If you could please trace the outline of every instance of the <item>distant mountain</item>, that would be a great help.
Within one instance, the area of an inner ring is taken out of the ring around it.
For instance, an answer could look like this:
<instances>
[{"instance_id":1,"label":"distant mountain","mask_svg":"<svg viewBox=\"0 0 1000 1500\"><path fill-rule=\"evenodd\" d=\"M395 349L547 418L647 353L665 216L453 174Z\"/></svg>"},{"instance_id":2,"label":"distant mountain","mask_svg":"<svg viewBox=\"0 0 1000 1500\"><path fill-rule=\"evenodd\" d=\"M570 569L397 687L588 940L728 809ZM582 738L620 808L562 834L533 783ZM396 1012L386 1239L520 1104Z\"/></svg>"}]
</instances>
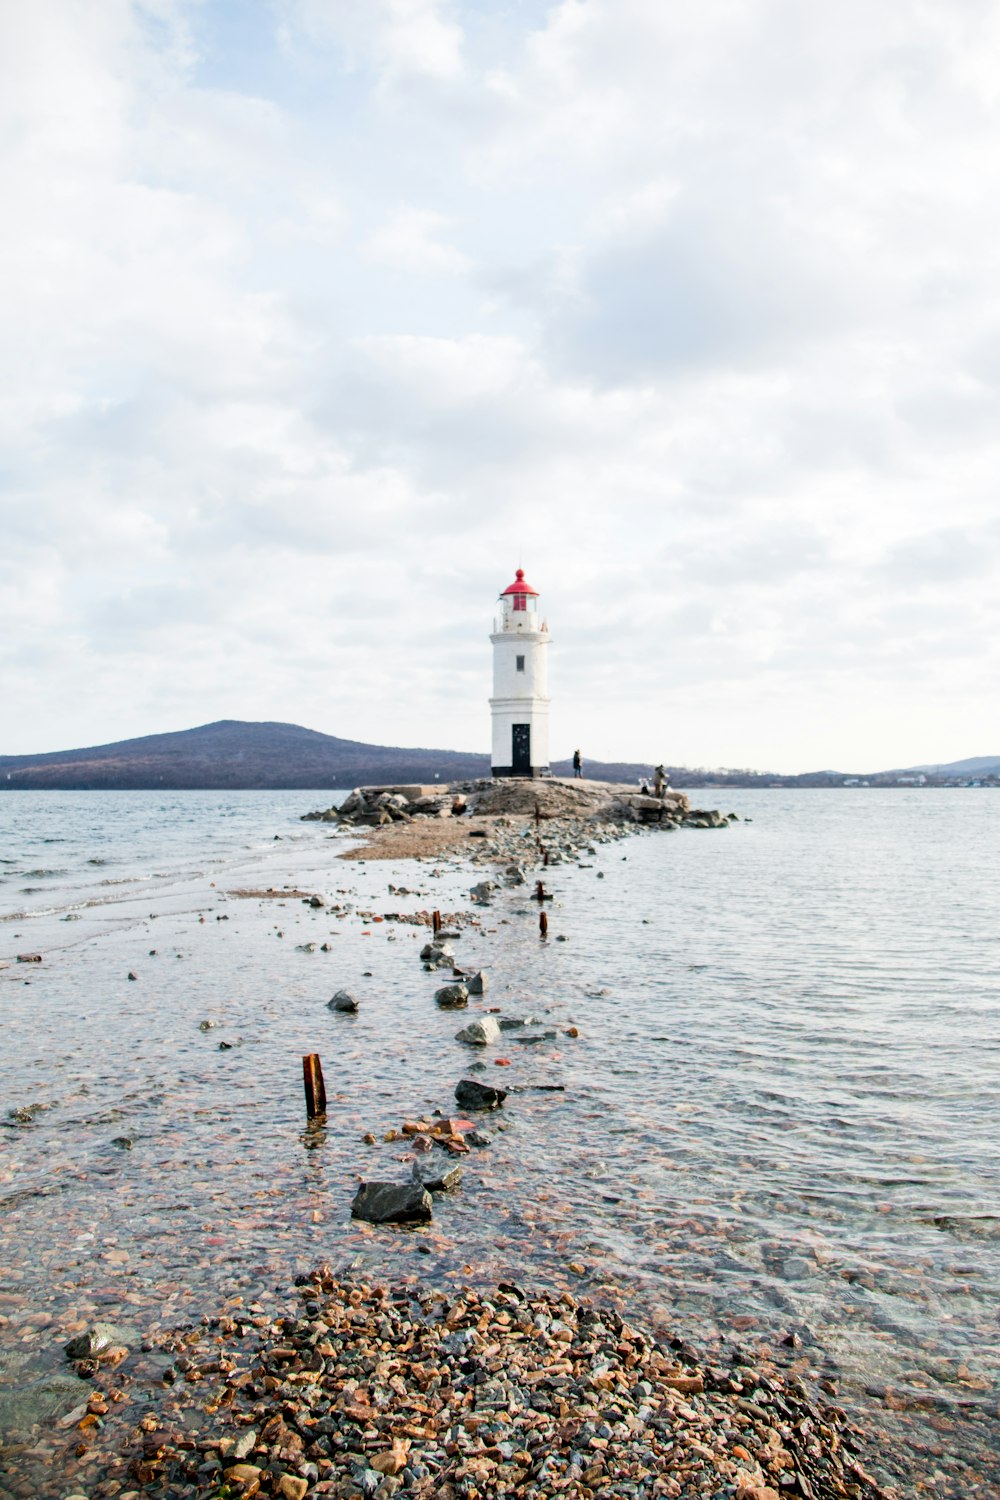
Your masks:
<instances>
[{"instance_id":1,"label":"distant mountain","mask_svg":"<svg viewBox=\"0 0 1000 1500\"><path fill-rule=\"evenodd\" d=\"M338 738L290 724L225 720L184 731L154 735L95 747L29 756L0 756L0 789L290 789L343 788L368 783L421 783L489 775L489 756L443 750L389 748Z\"/></svg>"},{"instance_id":2,"label":"distant mountain","mask_svg":"<svg viewBox=\"0 0 1000 1500\"><path fill-rule=\"evenodd\" d=\"M931 764L909 767L900 774L932 774L946 777L965 776L1000 775L1000 755L975 757L944 764Z\"/></svg>"},{"instance_id":3,"label":"distant mountain","mask_svg":"<svg viewBox=\"0 0 1000 1500\"><path fill-rule=\"evenodd\" d=\"M188 730L148 736L99 746L27 756L0 756L0 789L299 789L340 788L377 783L430 783L490 776L489 755L442 750L377 746L332 736L291 724L224 720ZM652 775L648 763L606 763L587 761L584 773L592 779L635 783ZM552 764L553 775L572 775L570 759Z\"/></svg>"}]
</instances>

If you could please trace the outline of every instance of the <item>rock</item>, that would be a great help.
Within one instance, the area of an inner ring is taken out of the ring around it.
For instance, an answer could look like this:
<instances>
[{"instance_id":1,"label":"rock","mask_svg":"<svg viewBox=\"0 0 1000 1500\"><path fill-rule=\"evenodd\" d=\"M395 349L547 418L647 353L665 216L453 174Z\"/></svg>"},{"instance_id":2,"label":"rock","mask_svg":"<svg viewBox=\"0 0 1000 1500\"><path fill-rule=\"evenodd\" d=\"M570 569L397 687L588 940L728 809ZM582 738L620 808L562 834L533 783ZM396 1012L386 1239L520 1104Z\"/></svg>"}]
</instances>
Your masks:
<instances>
[{"instance_id":1,"label":"rock","mask_svg":"<svg viewBox=\"0 0 1000 1500\"><path fill-rule=\"evenodd\" d=\"M492 881L487 880L479 883L470 890L469 894L472 901L477 904L489 904L496 887Z\"/></svg>"},{"instance_id":2,"label":"rock","mask_svg":"<svg viewBox=\"0 0 1000 1500\"><path fill-rule=\"evenodd\" d=\"M419 1183L431 1193L442 1192L451 1192L457 1189L462 1179L462 1170L460 1166L451 1166L441 1161L439 1152L414 1160L411 1171L411 1177L415 1183Z\"/></svg>"},{"instance_id":3,"label":"rock","mask_svg":"<svg viewBox=\"0 0 1000 1500\"><path fill-rule=\"evenodd\" d=\"M455 969L455 959L453 951L445 942L432 942L424 945L419 955L426 966L430 971L442 967Z\"/></svg>"},{"instance_id":4,"label":"rock","mask_svg":"<svg viewBox=\"0 0 1000 1500\"><path fill-rule=\"evenodd\" d=\"M328 1008L337 1012L353 1014L358 1012L359 1007L358 1002L355 997L345 990L338 990L328 1004Z\"/></svg>"},{"instance_id":5,"label":"rock","mask_svg":"<svg viewBox=\"0 0 1000 1500\"><path fill-rule=\"evenodd\" d=\"M435 992L435 1000L438 1006L443 1009L455 1009L467 1007L469 992L465 984L460 983L444 986Z\"/></svg>"},{"instance_id":6,"label":"rock","mask_svg":"<svg viewBox=\"0 0 1000 1500\"><path fill-rule=\"evenodd\" d=\"M494 1110L500 1107L507 1096L507 1090L492 1087L471 1079L462 1079L455 1088L456 1101L465 1108L479 1110Z\"/></svg>"},{"instance_id":7,"label":"rock","mask_svg":"<svg viewBox=\"0 0 1000 1500\"><path fill-rule=\"evenodd\" d=\"M279 1477L275 1493L284 1500L304 1500L309 1487L308 1481L304 1478L285 1473Z\"/></svg>"},{"instance_id":8,"label":"rock","mask_svg":"<svg viewBox=\"0 0 1000 1500\"><path fill-rule=\"evenodd\" d=\"M478 1046L486 1046L498 1040L501 1034L500 1026L494 1017L489 1015L473 1020L456 1033L455 1040L468 1044Z\"/></svg>"},{"instance_id":9,"label":"rock","mask_svg":"<svg viewBox=\"0 0 1000 1500\"><path fill-rule=\"evenodd\" d=\"M308 905L314 909L321 909L326 905L324 901L319 895L312 895L308 900Z\"/></svg>"},{"instance_id":10,"label":"rock","mask_svg":"<svg viewBox=\"0 0 1000 1500\"><path fill-rule=\"evenodd\" d=\"M237 1438L232 1451L232 1455L237 1461L245 1459L255 1446L257 1439L257 1431L253 1428L248 1428Z\"/></svg>"},{"instance_id":11,"label":"rock","mask_svg":"<svg viewBox=\"0 0 1000 1500\"><path fill-rule=\"evenodd\" d=\"M363 1182L352 1203L351 1217L375 1224L392 1223L427 1222L432 1218L432 1204L429 1192L418 1182L402 1184L387 1182Z\"/></svg>"},{"instance_id":12,"label":"rock","mask_svg":"<svg viewBox=\"0 0 1000 1500\"><path fill-rule=\"evenodd\" d=\"M130 1150L134 1147L132 1138L125 1136L121 1136L112 1138L111 1145L121 1150Z\"/></svg>"},{"instance_id":13,"label":"rock","mask_svg":"<svg viewBox=\"0 0 1000 1500\"><path fill-rule=\"evenodd\" d=\"M260 1487L261 1467L241 1462L230 1466L224 1472L225 1479L231 1483L240 1486L240 1494L249 1497L257 1494Z\"/></svg>"},{"instance_id":14,"label":"rock","mask_svg":"<svg viewBox=\"0 0 1000 1500\"><path fill-rule=\"evenodd\" d=\"M416 799L411 805L411 811L419 816L438 817L451 817L451 801L439 796L423 796Z\"/></svg>"},{"instance_id":15,"label":"rock","mask_svg":"<svg viewBox=\"0 0 1000 1500\"><path fill-rule=\"evenodd\" d=\"M484 1148L492 1144L492 1137L486 1133L475 1130L465 1132L463 1139L469 1145L478 1148Z\"/></svg>"},{"instance_id":16,"label":"rock","mask_svg":"<svg viewBox=\"0 0 1000 1500\"><path fill-rule=\"evenodd\" d=\"M8 1113L8 1118L15 1123L25 1125L32 1123L36 1115L43 1111L47 1107L39 1101L31 1104L11 1109Z\"/></svg>"},{"instance_id":17,"label":"rock","mask_svg":"<svg viewBox=\"0 0 1000 1500\"><path fill-rule=\"evenodd\" d=\"M466 982L470 994L485 994L488 988L488 976L481 970L470 976Z\"/></svg>"},{"instance_id":18,"label":"rock","mask_svg":"<svg viewBox=\"0 0 1000 1500\"><path fill-rule=\"evenodd\" d=\"M691 809L684 820L684 826L691 827L713 828L729 826L728 819L715 810Z\"/></svg>"},{"instance_id":19,"label":"rock","mask_svg":"<svg viewBox=\"0 0 1000 1500\"><path fill-rule=\"evenodd\" d=\"M99 1322L94 1324L86 1331L70 1340L64 1347L65 1355L71 1360L95 1358L115 1345L118 1336L115 1327L107 1323Z\"/></svg>"}]
</instances>

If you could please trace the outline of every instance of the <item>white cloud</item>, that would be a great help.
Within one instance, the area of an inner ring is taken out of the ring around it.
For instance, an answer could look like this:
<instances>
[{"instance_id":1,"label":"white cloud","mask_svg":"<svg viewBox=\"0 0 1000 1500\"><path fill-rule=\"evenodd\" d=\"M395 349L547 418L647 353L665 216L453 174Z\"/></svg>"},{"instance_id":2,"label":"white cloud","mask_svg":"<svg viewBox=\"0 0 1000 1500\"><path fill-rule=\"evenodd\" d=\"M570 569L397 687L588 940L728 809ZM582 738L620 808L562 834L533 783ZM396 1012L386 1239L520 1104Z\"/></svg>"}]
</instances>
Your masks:
<instances>
[{"instance_id":1,"label":"white cloud","mask_svg":"<svg viewBox=\"0 0 1000 1500\"><path fill-rule=\"evenodd\" d=\"M470 268L470 260L459 251L438 237L449 227L448 217L429 210L403 208L368 238L366 249L369 256L377 262L404 272L462 274Z\"/></svg>"},{"instance_id":2,"label":"white cloud","mask_svg":"<svg viewBox=\"0 0 1000 1500\"><path fill-rule=\"evenodd\" d=\"M355 67L370 59L377 70L382 84L392 85L416 76L445 82L457 79L463 72L463 29L454 18L456 7L447 0L294 0L288 11L290 25L302 28L309 37L335 41L345 49L349 62Z\"/></svg>"}]
</instances>

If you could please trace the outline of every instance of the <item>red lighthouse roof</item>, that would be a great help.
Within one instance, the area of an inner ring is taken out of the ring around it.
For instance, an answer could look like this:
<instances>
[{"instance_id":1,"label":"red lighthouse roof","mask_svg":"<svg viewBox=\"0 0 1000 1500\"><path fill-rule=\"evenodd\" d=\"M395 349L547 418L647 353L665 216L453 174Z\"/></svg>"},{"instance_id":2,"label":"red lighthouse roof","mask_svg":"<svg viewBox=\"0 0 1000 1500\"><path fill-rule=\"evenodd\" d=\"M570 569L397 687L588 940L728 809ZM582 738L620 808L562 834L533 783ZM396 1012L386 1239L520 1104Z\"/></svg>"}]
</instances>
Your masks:
<instances>
[{"instance_id":1,"label":"red lighthouse roof","mask_svg":"<svg viewBox=\"0 0 1000 1500\"><path fill-rule=\"evenodd\" d=\"M538 591L531 587L524 579L524 572L523 568L517 568L515 576L515 581L502 591L501 598L510 595L523 595L538 596Z\"/></svg>"}]
</instances>

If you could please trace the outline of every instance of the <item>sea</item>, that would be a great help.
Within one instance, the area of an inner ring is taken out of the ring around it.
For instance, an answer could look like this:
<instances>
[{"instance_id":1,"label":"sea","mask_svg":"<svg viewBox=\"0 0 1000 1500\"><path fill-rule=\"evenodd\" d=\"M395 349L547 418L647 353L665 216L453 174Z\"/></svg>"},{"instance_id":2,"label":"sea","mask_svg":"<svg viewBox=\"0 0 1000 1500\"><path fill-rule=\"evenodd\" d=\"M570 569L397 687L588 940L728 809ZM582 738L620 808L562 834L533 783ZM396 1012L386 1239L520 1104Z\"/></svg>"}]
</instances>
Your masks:
<instances>
[{"instance_id":1,"label":"sea","mask_svg":"<svg viewBox=\"0 0 1000 1500\"><path fill-rule=\"evenodd\" d=\"M508 1280L613 1302L645 1326L692 1341L720 1360L767 1354L843 1407L873 1436L868 1467L907 1494L1000 1496L1000 795L986 788L701 791L697 802L740 817L724 829L643 831L547 869L548 936L542 939L530 887L500 888L488 907L470 907L468 891L484 874L457 856L397 863L341 859L347 836L301 814L339 799L338 792L7 792L0 808L0 1432L56 1419L78 1400L61 1346L90 1319L112 1321L128 1343L214 1314L228 1302L272 1299L318 1263L446 1288ZM358 1180L407 1177L406 1142L383 1139L409 1119L456 1112L454 1084L466 1075L510 1088L503 1110L486 1122L493 1144L464 1158L464 1182L422 1230L377 1229L349 1218ZM441 979L419 963L427 928L404 919L434 909L459 922L458 959L489 975L484 1005L538 1024L508 1033L482 1057L454 1039L460 1018L433 1004ZM320 1054L329 1096L325 1126L305 1121L301 1057ZM359 998L356 1017L327 1008L340 987Z\"/></svg>"}]
</instances>

